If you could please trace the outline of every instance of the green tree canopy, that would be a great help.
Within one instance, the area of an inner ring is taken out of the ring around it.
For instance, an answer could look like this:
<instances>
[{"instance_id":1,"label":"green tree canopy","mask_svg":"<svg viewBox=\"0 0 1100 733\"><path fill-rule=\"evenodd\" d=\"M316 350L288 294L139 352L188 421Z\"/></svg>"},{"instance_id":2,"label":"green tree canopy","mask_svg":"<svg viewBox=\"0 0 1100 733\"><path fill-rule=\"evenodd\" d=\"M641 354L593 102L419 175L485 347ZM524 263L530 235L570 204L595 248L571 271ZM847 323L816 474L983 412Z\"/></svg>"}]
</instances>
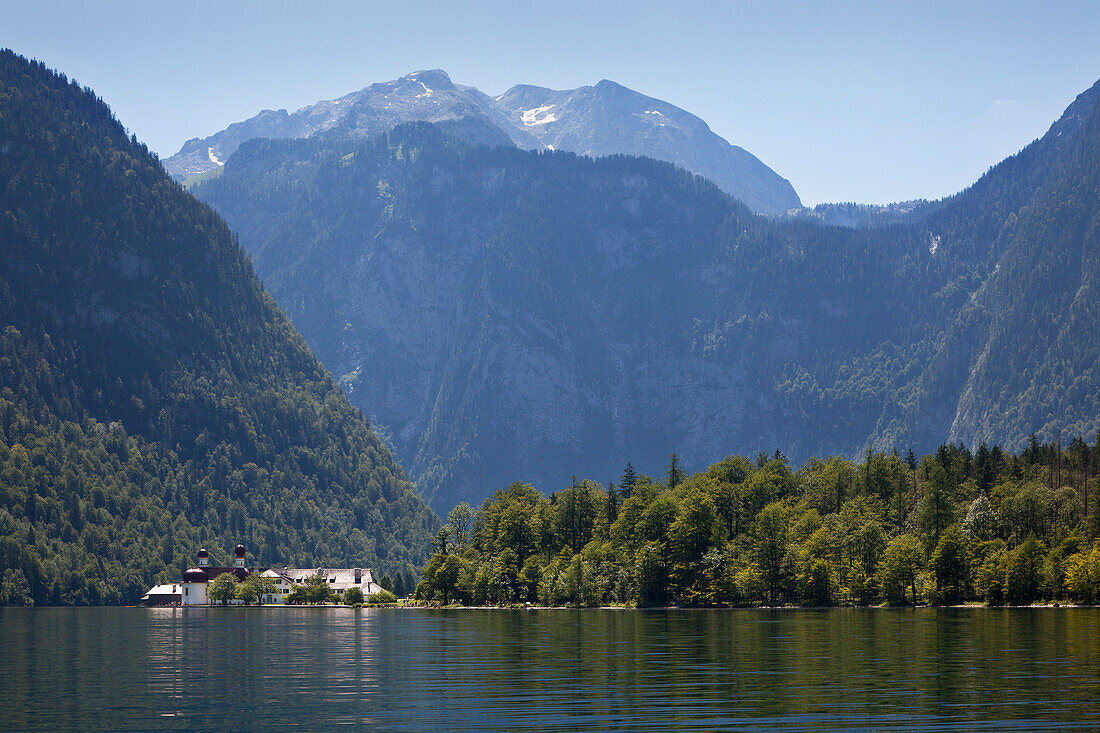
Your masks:
<instances>
[{"instance_id":1,"label":"green tree canopy","mask_svg":"<svg viewBox=\"0 0 1100 733\"><path fill-rule=\"evenodd\" d=\"M225 604L232 599L236 598L238 589L239 582L236 576L230 572L226 572L220 574L209 582L207 589L208 597L213 601Z\"/></svg>"}]
</instances>

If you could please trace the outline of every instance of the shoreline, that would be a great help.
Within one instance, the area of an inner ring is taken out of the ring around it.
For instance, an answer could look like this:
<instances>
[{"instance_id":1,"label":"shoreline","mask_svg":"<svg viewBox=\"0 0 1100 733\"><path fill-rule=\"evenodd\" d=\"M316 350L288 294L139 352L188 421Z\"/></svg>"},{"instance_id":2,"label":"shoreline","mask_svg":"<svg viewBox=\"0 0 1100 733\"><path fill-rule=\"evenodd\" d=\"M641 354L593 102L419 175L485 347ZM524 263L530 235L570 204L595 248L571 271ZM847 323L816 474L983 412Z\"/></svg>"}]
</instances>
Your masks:
<instances>
[{"instance_id":1,"label":"shoreline","mask_svg":"<svg viewBox=\"0 0 1100 733\"><path fill-rule=\"evenodd\" d=\"M866 606L839 605L829 606L748 606L718 607L688 606L659 606L647 607L625 606L547 606L537 605L515 606L415 605L386 604L354 606L339 604L317 604L295 605L274 604L252 605L158 606L39 606L22 608L140 608L148 610L213 609L258 610L272 609L361 610L383 609L388 610L485 611L726 611L807 611L872 610L889 611L935 609L965 609L988 610L1015 609L1091 609L1100 608L1100 604L1049 603L1024 605L1002 605L972 604L891 606L886 605Z\"/></svg>"}]
</instances>

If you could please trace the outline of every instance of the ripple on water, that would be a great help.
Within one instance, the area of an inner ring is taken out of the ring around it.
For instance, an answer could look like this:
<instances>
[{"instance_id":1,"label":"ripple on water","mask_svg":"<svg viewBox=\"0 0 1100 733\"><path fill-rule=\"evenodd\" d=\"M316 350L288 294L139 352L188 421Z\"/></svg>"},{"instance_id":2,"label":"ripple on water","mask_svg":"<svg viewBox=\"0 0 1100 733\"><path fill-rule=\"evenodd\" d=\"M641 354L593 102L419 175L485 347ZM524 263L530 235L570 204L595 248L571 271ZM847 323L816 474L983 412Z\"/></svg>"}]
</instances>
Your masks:
<instances>
[{"instance_id":1,"label":"ripple on water","mask_svg":"<svg viewBox=\"0 0 1100 733\"><path fill-rule=\"evenodd\" d=\"M1100 728L1100 642L1098 609L1043 609L1058 623L1037 623L1036 611L996 609L781 611L416 611L320 609L0 609L0 729L219 730L373 728L388 730L766 730L1051 730Z\"/></svg>"}]
</instances>

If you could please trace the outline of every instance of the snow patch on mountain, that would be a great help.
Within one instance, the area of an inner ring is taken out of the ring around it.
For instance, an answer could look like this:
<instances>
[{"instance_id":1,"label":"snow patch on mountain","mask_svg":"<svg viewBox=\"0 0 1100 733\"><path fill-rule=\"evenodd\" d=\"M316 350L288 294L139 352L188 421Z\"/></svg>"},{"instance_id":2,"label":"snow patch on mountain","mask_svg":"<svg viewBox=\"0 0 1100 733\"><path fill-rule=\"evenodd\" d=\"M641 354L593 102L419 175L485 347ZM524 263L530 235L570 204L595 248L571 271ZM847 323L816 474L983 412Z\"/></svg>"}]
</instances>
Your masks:
<instances>
[{"instance_id":1,"label":"snow patch on mountain","mask_svg":"<svg viewBox=\"0 0 1100 733\"><path fill-rule=\"evenodd\" d=\"M527 110L521 112L521 118L525 126L532 126L543 125L552 122L557 121L558 117L550 111L556 105L548 105Z\"/></svg>"}]
</instances>

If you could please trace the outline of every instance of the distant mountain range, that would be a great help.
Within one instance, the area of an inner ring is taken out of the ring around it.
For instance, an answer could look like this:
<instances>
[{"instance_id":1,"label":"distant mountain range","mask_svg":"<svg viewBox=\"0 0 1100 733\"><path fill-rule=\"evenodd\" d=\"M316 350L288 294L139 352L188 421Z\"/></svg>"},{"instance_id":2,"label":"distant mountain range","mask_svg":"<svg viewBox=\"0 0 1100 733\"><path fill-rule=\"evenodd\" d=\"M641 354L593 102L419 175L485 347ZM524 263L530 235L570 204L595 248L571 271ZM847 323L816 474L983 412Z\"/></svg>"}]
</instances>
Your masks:
<instances>
[{"instance_id":1,"label":"distant mountain range","mask_svg":"<svg viewBox=\"0 0 1100 733\"><path fill-rule=\"evenodd\" d=\"M164 160L165 169L178 180L186 180L218 168L245 141L258 138L303 138L334 129L365 136L376 135L406 121L476 123L474 142L486 142L485 129L498 129L499 140L530 150L560 150L591 156L620 154L649 157L671 163L704 176L757 212L777 215L802 205L792 186L752 154L714 134L703 120L677 107L606 80L574 90L560 91L520 84L494 99L472 87L455 85L444 71L419 71L393 81L375 84L335 100L320 102L293 112L268 110L207 137L188 140L178 153Z\"/></svg>"},{"instance_id":2,"label":"distant mountain range","mask_svg":"<svg viewBox=\"0 0 1100 733\"><path fill-rule=\"evenodd\" d=\"M759 217L712 183L655 160L485 147L444 123L407 123L370 138L333 127L304 139L245 141L221 170L193 190L227 218L272 292L356 404L369 413L437 510L480 498L518 478L551 490L578 476L613 480L628 460L654 471L675 450L689 468L704 466L730 453L779 449L793 460L874 448L931 451L942 441L993 442L1018 449L1030 436L1095 435L1100 419L1100 114L1100 83L1081 95L1044 137L995 167L966 191L942 201L890 207L830 206L785 220ZM585 94L518 88L498 100L553 146L562 140L587 150L583 129L567 124Z\"/></svg>"}]
</instances>

